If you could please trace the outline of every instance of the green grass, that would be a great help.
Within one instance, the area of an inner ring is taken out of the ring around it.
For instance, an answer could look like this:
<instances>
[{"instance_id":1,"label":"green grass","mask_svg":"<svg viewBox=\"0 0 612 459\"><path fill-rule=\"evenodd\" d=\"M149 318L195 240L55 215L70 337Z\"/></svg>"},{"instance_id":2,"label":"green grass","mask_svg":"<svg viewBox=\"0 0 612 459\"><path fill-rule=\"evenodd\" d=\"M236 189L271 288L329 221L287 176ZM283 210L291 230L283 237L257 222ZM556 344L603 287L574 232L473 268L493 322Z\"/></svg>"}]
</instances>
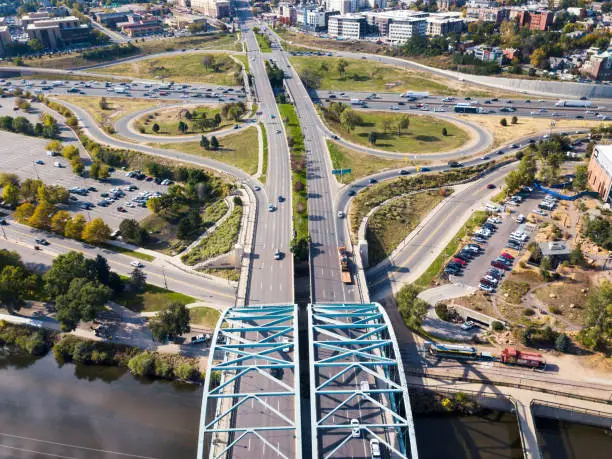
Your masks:
<instances>
[{"instance_id":1,"label":"green grass","mask_svg":"<svg viewBox=\"0 0 612 459\"><path fill-rule=\"evenodd\" d=\"M190 296L186 295L149 284L148 284L143 292L124 291L116 297L115 302L122 305L135 312L156 312L166 309L172 303L178 303L186 305L198 301ZM125 281L127 278L122 276Z\"/></svg>"},{"instance_id":2,"label":"green grass","mask_svg":"<svg viewBox=\"0 0 612 459\"><path fill-rule=\"evenodd\" d=\"M436 78L432 78L427 73L402 68L369 60L350 59L344 58L348 65L342 75L338 72L338 63L341 58L335 57L305 56L291 56L290 60L299 75L306 69L316 70L320 77L320 84L319 89L328 90L378 92L426 91L436 94L454 95L458 92L450 88L446 85L438 83Z\"/></svg>"},{"instance_id":3,"label":"green grass","mask_svg":"<svg viewBox=\"0 0 612 459\"><path fill-rule=\"evenodd\" d=\"M221 312L213 308L205 307L197 307L189 309L190 321L191 325L198 325L208 329L213 329L215 328L220 317Z\"/></svg>"},{"instance_id":4,"label":"green grass","mask_svg":"<svg viewBox=\"0 0 612 459\"><path fill-rule=\"evenodd\" d=\"M146 261L150 262L155 260L155 257L149 254L139 252L135 251L122 247L106 243L101 244L101 246L106 249L110 250L114 252L140 259Z\"/></svg>"},{"instance_id":5,"label":"green grass","mask_svg":"<svg viewBox=\"0 0 612 459\"><path fill-rule=\"evenodd\" d=\"M228 212L228 206L224 199L221 199L208 206L202 214L202 219L204 227L211 227Z\"/></svg>"},{"instance_id":6,"label":"green grass","mask_svg":"<svg viewBox=\"0 0 612 459\"><path fill-rule=\"evenodd\" d=\"M249 73L250 71L250 67L247 55L245 54L232 54L233 58L234 58L242 63L246 72Z\"/></svg>"},{"instance_id":7,"label":"green grass","mask_svg":"<svg viewBox=\"0 0 612 459\"><path fill-rule=\"evenodd\" d=\"M259 180L265 184L267 179L268 159L268 145L267 132L264 124L260 122L259 125L262 132L263 146L263 157L262 174Z\"/></svg>"},{"instance_id":8,"label":"green grass","mask_svg":"<svg viewBox=\"0 0 612 459\"><path fill-rule=\"evenodd\" d=\"M226 128L233 125L234 121L227 119L221 118L221 123L216 127L206 131L194 130L194 118L200 118L204 116L209 119L214 118L216 114L220 114L220 108L213 108L209 106L200 106L196 107L183 107L161 108L152 113L142 116L134 122L134 128L143 134L177 136L183 135L204 134ZM178 124L181 120L188 125L188 129L184 134L178 130ZM186 119L183 112L186 108L193 115L191 120ZM156 134L152 129L154 124L158 124L160 129Z\"/></svg>"},{"instance_id":9,"label":"green grass","mask_svg":"<svg viewBox=\"0 0 612 459\"><path fill-rule=\"evenodd\" d=\"M521 304L523 296L527 294L530 289L529 283L525 282L518 282L510 280L506 280L501 284L500 289L501 291L508 294L507 301L514 304Z\"/></svg>"},{"instance_id":10,"label":"green grass","mask_svg":"<svg viewBox=\"0 0 612 459\"><path fill-rule=\"evenodd\" d=\"M435 278L441 274L446 262L457 250L462 239L468 235L473 229L485 222L488 217L487 211L475 211L440 254L429 267L413 284L419 287L426 288L430 286Z\"/></svg>"},{"instance_id":11,"label":"green grass","mask_svg":"<svg viewBox=\"0 0 612 459\"><path fill-rule=\"evenodd\" d=\"M351 169L351 173L342 176L342 183L349 183L362 177L386 170L399 168L411 165L407 158L406 160L391 160L358 152L347 148L333 141L328 140L327 144L334 169ZM341 179L338 174L336 179L339 183Z\"/></svg>"},{"instance_id":12,"label":"green grass","mask_svg":"<svg viewBox=\"0 0 612 459\"><path fill-rule=\"evenodd\" d=\"M305 150L302 130L295 110L293 104L278 104L281 119L286 120L285 126L288 137L293 138L293 146L291 150L292 176L293 190L293 204L294 228L297 239L308 237L308 208L306 186ZM301 183L302 190L295 191L296 184Z\"/></svg>"},{"instance_id":13,"label":"green grass","mask_svg":"<svg viewBox=\"0 0 612 459\"><path fill-rule=\"evenodd\" d=\"M454 150L465 144L469 138L469 133L453 123L429 116L413 115L409 116L409 126L398 135L396 125L401 116L407 116L401 114L382 112L359 111L362 122L354 127L354 131L348 132L338 123L326 116L327 123L333 131L347 140L357 144L391 152L412 154L417 153L435 153ZM372 146L368 140L369 132L377 132L377 143ZM385 132L383 124L387 120L392 127ZM442 131L446 127L448 136L443 136Z\"/></svg>"},{"instance_id":14,"label":"green grass","mask_svg":"<svg viewBox=\"0 0 612 459\"><path fill-rule=\"evenodd\" d=\"M148 40L135 44L139 48L136 55L144 55L155 54L168 51L177 51L183 49L206 49L223 50L242 51L241 46L235 42L236 36L232 34L223 35L219 34L211 34L209 35L201 35L190 37L182 37L170 39ZM73 53L57 54L51 56L47 56L40 58L24 58L24 66L58 69L66 69L98 64L106 62L113 62L114 58L94 60L85 59L82 52L77 52ZM57 79L57 75L55 77L49 79Z\"/></svg>"},{"instance_id":15,"label":"green grass","mask_svg":"<svg viewBox=\"0 0 612 459\"><path fill-rule=\"evenodd\" d=\"M189 54L167 57L160 57L118 64L103 68L103 72L114 75L136 78L157 79L164 79L184 83L209 83L224 86L233 86L241 83L241 65L232 60L227 54L210 54L218 65L217 71L211 67L207 68L202 64L205 54ZM100 68L95 70L100 73Z\"/></svg>"},{"instance_id":16,"label":"green grass","mask_svg":"<svg viewBox=\"0 0 612 459\"><path fill-rule=\"evenodd\" d=\"M240 270L235 268L227 269L221 269L209 268L205 269L199 270L200 272L214 276L232 281L238 282L240 277Z\"/></svg>"},{"instance_id":17,"label":"green grass","mask_svg":"<svg viewBox=\"0 0 612 459\"><path fill-rule=\"evenodd\" d=\"M215 231L206 237L193 249L188 253L181 257L184 263L191 266L206 260L231 251L238 240L243 209L241 205L236 205L228 219L218 226Z\"/></svg>"},{"instance_id":18,"label":"green grass","mask_svg":"<svg viewBox=\"0 0 612 459\"><path fill-rule=\"evenodd\" d=\"M255 33L255 36L261 52L264 53L268 53L272 52L272 50L270 44L270 40L266 35L259 33Z\"/></svg>"},{"instance_id":19,"label":"green grass","mask_svg":"<svg viewBox=\"0 0 612 459\"><path fill-rule=\"evenodd\" d=\"M160 148L171 149L199 156L210 158L239 168L252 175L257 172L259 158L258 147L258 135L256 127L252 126L237 133L218 138L220 145L219 151L206 150L200 146L198 142L168 143L151 145Z\"/></svg>"},{"instance_id":20,"label":"green grass","mask_svg":"<svg viewBox=\"0 0 612 459\"><path fill-rule=\"evenodd\" d=\"M396 199L384 205L370 217L366 237L368 244L368 258L372 266L383 260L418 226L421 221L444 197L441 192L431 191Z\"/></svg>"}]
</instances>

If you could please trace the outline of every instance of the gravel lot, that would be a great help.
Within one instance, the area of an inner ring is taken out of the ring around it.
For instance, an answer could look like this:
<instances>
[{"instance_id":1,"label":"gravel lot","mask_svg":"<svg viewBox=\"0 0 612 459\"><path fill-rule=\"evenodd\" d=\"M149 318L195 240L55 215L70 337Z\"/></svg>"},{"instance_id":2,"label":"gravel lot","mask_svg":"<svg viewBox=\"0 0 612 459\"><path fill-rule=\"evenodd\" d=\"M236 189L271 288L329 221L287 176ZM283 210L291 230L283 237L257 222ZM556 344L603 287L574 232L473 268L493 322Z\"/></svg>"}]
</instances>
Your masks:
<instances>
[{"instance_id":1,"label":"gravel lot","mask_svg":"<svg viewBox=\"0 0 612 459\"><path fill-rule=\"evenodd\" d=\"M29 178L38 178L48 185L58 184L68 189L72 187L87 188L91 186L96 188L98 192L91 192L86 196L74 195L79 201L70 201L70 205L62 207L70 211L84 213L86 219L100 217L113 229L117 229L121 221L126 218L142 219L150 213L148 209L139 207L131 208L126 208L124 204L140 193L146 191L154 192L156 191L165 192L167 187L150 182L142 181L126 177L123 171L117 170L104 182L78 176L73 173L67 160L62 157L47 157L45 147L49 141L45 139L27 136L0 131L0 171L18 174L21 180ZM38 120L41 104L35 104L35 110L27 114L22 111L13 111L14 101L9 98L0 100L0 116L24 116L34 123ZM115 187L124 187L129 185L137 185L138 189L130 192L124 191L126 196L106 207L97 206L96 203L101 200L100 194L106 192ZM65 126L62 131L62 142L65 146L76 142L75 135ZM90 202L96 206L86 211L77 206L79 202ZM86 165L90 164L91 160L80 152ZM61 168L53 167L56 161L62 163L65 167ZM118 206L124 206L126 213L117 211ZM33 163L37 160L41 160L45 163L41 165Z\"/></svg>"}]
</instances>

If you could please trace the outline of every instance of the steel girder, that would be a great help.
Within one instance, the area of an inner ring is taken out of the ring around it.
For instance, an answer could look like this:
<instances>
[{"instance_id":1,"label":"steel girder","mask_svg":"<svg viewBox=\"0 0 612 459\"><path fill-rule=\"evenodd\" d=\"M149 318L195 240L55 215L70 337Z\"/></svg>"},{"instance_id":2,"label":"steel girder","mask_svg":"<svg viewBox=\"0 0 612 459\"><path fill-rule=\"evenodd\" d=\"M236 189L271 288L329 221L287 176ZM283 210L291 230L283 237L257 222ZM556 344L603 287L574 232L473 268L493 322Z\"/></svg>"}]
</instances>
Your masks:
<instances>
[{"instance_id":1,"label":"steel girder","mask_svg":"<svg viewBox=\"0 0 612 459\"><path fill-rule=\"evenodd\" d=\"M377 303L365 304L310 304L308 310L312 450L314 457L323 458L345 457L352 455L363 455L365 446L351 436L354 428L350 421L356 419L359 425L360 438L377 439L390 457L418 459L414 426L406 381L396 338L385 310Z\"/></svg>"},{"instance_id":2,"label":"steel girder","mask_svg":"<svg viewBox=\"0 0 612 459\"><path fill-rule=\"evenodd\" d=\"M291 459L301 457L301 437L299 393L299 357L297 310L296 305L269 305L230 308L223 313L213 334L205 380L198 443L198 459L205 459L206 447L209 446L208 458L243 457L261 452L275 457ZM251 452L251 440L257 444Z\"/></svg>"}]
</instances>

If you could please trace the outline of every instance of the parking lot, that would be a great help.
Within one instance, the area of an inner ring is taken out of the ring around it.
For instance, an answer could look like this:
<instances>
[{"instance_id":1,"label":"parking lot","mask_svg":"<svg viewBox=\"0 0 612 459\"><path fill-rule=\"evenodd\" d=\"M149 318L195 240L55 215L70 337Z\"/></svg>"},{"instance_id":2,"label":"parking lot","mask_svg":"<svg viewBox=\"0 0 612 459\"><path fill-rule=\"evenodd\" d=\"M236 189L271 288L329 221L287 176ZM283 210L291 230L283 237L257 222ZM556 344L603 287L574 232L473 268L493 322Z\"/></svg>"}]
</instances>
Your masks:
<instances>
[{"instance_id":1,"label":"parking lot","mask_svg":"<svg viewBox=\"0 0 612 459\"><path fill-rule=\"evenodd\" d=\"M118 170L112 173L110 178L103 182L75 175L66 159L58 156L52 157L47 156L45 147L50 140L0 131L0 171L17 174L22 181L28 178L39 179L48 185L60 185L69 190L74 187L87 189L93 186L97 191L90 191L84 196L73 193L69 205L61 207L73 212L82 212L88 220L99 216L113 229L117 229L121 221L126 218L142 219L150 213L147 208L132 204L132 200L142 193L163 193L168 189L167 185L156 184L152 181L140 180L126 176L124 171ZM103 198L102 193L111 193L112 188L120 188L124 196L105 207L97 205ZM0 116L8 115L15 116L23 115L23 111L16 112L12 110L13 102L7 103L8 99L2 99L3 103L0 109ZM64 128L62 141L65 146L76 141L71 131ZM26 115L32 122L37 120L39 111ZM82 206L86 201L93 206L88 210L84 210ZM90 160L81 154L86 165L90 165ZM65 167L59 168L54 166L55 161L60 163ZM131 191L125 190L129 186L137 186ZM119 212L118 207L123 207L125 211ZM34 163L41 160L43 164Z\"/></svg>"},{"instance_id":2,"label":"parking lot","mask_svg":"<svg viewBox=\"0 0 612 459\"><path fill-rule=\"evenodd\" d=\"M489 238L485 238L486 242L478 243L483 249L479 254L465 264L460 276L450 276L451 281L458 281L464 284L478 288L480 283L480 279L484 277L489 269L492 268L491 261L499 257L502 252L506 252L514 256L518 255L519 251L506 247L512 232L526 232L530 237L523 243L523 247L532 240L531 235L534 228L529 222L517 223L516 219L520 215L526 216L534 211L547 194L534 189L519 205L506 206L511 210L511 214L502 211L495 214L496 217L500 219L500 223L495 225L497 229L493 232Z\"/></svg>"}]
</instances>

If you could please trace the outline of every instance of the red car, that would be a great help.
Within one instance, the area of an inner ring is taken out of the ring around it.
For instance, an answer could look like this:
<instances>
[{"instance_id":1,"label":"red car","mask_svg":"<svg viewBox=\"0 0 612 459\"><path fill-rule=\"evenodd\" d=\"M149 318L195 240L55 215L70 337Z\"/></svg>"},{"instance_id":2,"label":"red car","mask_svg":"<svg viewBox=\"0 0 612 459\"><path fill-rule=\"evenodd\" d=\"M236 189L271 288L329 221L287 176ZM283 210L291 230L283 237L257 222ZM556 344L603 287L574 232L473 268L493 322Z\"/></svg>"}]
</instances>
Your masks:
<instances>
[{"instance_id":1,"label":"red car","mask_svg":"<svg viewBox=\"0 0 612 459\"><path fill-rule=\"evenodd\" d=\"M513 260L516 258L510 254L506 252L502 252L501 255L503 257L509 260Z\"/></svg>"},{"instance_id":2,"label":"red car","mask_svg":"<svg viewBox=\"0 0 612 459\"><path fill-rule=\"evenodd\" d=\"M454 263L457 263L461 265L461 266L465 266L466 264L467 263L463 260L459 258L455 258L451 261Z\"/></svg>"},{"instance_id":3,"label":"red car","mask_svg":"<svg viewBox=\"0 0 612 459\"><path fill-rule=\"evenodd\" d=\"M507 270L507 266L502 263L498 261L493 260L491 263L492 266L501 270Z\"/></svg>"}]
</instances>

